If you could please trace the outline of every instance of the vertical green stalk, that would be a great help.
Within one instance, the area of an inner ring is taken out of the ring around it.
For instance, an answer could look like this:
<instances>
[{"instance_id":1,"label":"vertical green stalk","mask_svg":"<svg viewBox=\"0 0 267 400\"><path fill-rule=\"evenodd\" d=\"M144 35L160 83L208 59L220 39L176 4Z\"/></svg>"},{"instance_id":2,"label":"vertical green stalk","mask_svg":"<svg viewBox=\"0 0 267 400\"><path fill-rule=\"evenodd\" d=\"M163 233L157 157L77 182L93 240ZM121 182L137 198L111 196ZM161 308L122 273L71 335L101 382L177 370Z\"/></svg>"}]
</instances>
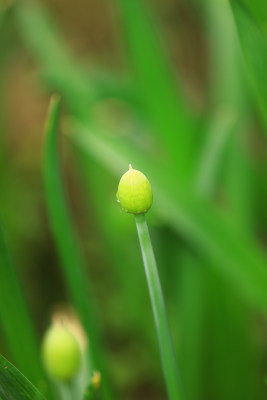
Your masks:
<instances>
[{"instance_id":1,"label":"vertical green stalk","mask_svg":"<svg viewBox=\"0 0 267 400\"><path fill-rule=\"evenodd\" d=\"M149 290L153 311L159 343L161 358L163 368L170 400L179 400L184 398L175 355L171 334L164 301L162 290L159 277L155 258L151 242L146 219L144 214L135 215L135 217L142 255L146 274Z\"/></svg>"},{"instance_id":2,"label":"vertical green stalk","mask_svg":"<svg viewBox=\"0 0 267 400\"><path fill-rule=\"evenodd\" d=\"M44 176L47 202L51 225L58 252L60 257L63 275L74 306L79 314L83 325L90 341L87 354L91 370L99 369L103 377L101 384L101 391L104 399L108 400L112 397L109 392L105 378L101 348L92 306L88 280L85 273L86 267L83 259L79 250L78 242L65 199L60 172L57 147L58 141L57 126L59 115L59 99L56 95L51 102L50 109L46 125L46 139L44 157Z\"/></svg>"},{"instance_id":3,"label":"vertical green stalk","mask_svg":"<svg viewBox=\"0 0 267 400\"><path fill-rule=\"evenodd\" d=\"M137 84L140 95L140 99L153 126L155 135L157 135L160 142L169 153L170 157L175 164L177 175L179 174L179 179L186 181L192 169L191 157L194 150L194 137L197 127L197 122L186 106L183 96L176 84L173 73L165 56L161 43L161 37L158 31L156 22L149 7L146 6L147 1L139 0L117 0L121 14L123 25L123 37L125 41L130 63L134 73L134 77ZM183 150L178 153L178 148Z\"/></svg>"}]
</instances>

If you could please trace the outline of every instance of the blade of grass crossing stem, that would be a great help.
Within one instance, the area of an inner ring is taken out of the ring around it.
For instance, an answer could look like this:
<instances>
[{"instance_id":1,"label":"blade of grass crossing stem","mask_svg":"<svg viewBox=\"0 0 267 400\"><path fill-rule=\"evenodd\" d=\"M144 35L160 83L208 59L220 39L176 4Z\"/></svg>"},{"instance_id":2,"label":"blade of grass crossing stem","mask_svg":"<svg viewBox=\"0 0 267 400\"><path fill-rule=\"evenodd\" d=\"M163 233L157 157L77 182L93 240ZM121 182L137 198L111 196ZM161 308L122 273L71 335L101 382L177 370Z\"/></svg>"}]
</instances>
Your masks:
<instances>
[{"instance_id":1,"label":"blade of grass crossing stem","mask_svg":"<svg viewBox=\"0 0 267 400\"><path fill-rule=\"evenodd\" d=\"M46 139L44 157L44 175L47 205L49 213L52 230L61 262L62 271L74 306L79 314L82 322L90 341L90 346L88 346L88 357L90 368L100 370L103 375L101 386L104 399L111 399L110 394L105 375L99 339L96 329L96 323L92 307L88 280L85 274L85 267L84 262L79 250L74 228L72 224L65 198L60 174L57 148L58 136L57 132L59 115L59 97L55 95L52 99L45 129L46 133Z\"/></svg>"},{"instance_id":2,"label":"blade of grass crossing stem","mask_svg":"<svg viewBox=\"0 0 267 400\"><path fill-rule=\"evenodd\" d=\"M17 275L8 249L4 232L0 222L0 301L1 305L0 310L0 315L1 323L5 337L7 343L14 362L21 371L36 385L41 388L46 389L46 379L41 365L38 346L25 301Z\"/></svg>"},{"instance_id":3,"label":"blade of grass crossing stem","mask_svg":"<svg viewBox=\"0 0 267 400\"><path fill-rule=\"evenodd\" d=\"M180 400L184 399L183 391L181 383L171 334L166 310L161 286L160 282L155 258L145 217L145 215L136 215L135 217L139 239L150 295L153 311L156 327L159 344L162 364L170 400Z\"/></svg>"}]
</instances>

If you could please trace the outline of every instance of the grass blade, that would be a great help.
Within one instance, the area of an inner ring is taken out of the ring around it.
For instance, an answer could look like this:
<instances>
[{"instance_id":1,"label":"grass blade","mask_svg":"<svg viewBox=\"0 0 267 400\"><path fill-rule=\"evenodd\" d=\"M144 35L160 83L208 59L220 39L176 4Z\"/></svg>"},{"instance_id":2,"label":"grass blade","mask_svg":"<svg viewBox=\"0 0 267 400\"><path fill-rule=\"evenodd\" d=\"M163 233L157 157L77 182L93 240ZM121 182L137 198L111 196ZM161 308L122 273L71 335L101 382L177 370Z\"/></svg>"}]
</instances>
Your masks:
<instances>
[{"instance_id":1,"label":"grass blade","mask_svg":"<svg viewBox=\"0 0 267 400\"><path fill-rule=\"evenodd\" d=\"M41 393L36 389L26 377L22 375L20 371L17 369L10 363L0 354L0 398L4 400L45 400Z\"/></svg>"},{"instance_id":2,"label":"grass blade","mask_svg":"<svg viewBox=\"0 0 267 400\"><path fill-rule=\"evenodd\" d=\"M230 0L231 4L244 56L250 80L261 114L266 129L265 130L267 133L267 84L266 80L267 60L267 37L264 33L261 28L256 22L248 9L241 0Z\"/></svg>"},{"instance_id":3,"label":"grass blade","mask_svg":"<svg viewBox=\"0 0 267 400\"><path fill-rule=\"evenodd\" d=\"M233 131L236 121L236 117L231 109L219 109L211 120L206 139L201 153L201 157L199 163L198 175L196 185L196 189L198 192L207 196L211 195L214 189L217 176L221 161L227 144Z\"/></svg>"},{"instance_id":4,"label":"grass blade","mask_svg":"<svg viewBox=\"0 0 267 400\"><path fill-rule=\"evenodd\" d=\"M121 75L117 77L103 69L89 67L80 65L69 50L63 38L46 9L38 1L30 2L22 0L16 3L14 8L16 19L20 34L26 45L39 64L42 76L54 90L66 98L71 109L75 114L82 118L88 119L90 116L90 109L89 105L102 98L116 97L121 98L131 103L135 106L137 101L134 88L132 88L127 79L123 80ZM31 35L34 29L35 34Z\"/></svg>"},{"instance_id":5,"label":"grass blade","mask_svg":"<svg viewBox=\"0 0 267 400\"><path fill-rule=\"evenodd\" d=\"M94 315L92 308L92 300L88 286L88 280L85 274L85 267L84 262L79 250L74 228L72 224L67 205L65 201L60 172L57 147L58 136L57 131L57 127L59 115L59 99L57 96L52 99L49 113L46 125L46 139L44 157L44 175L47 204L53 233L61 261L62 271L73 303L80 317L91 343L88 353L90 368L100 370L103 376L102 385L103 398L109 399L110 395L105 378L103 363L98 336L96 329Z\"/></svg>"},{"instance_id":6,"label":"grass blade","mask_svg":"<svg viewBox=\"0 0 267 400\"><path fill-rule=\"evenodd\" d=\"M119 0L119 6L123 19L127 50L135 73L135 76L140 93L140 97L155 128L155 133L157 133L160 141L173 157L179 171L187 173L191 170L191 166L190 162L192 153L192 142L195 130L195 122L193 117L186 108L183 100L172 76L171 69L165 59L165 55L160 46L161 39L159 33L153 20L151 10L147 10L143 0Z\"/></svg>"},{"instance_id":7,"label":"grass blade","mask_svg":"<svg viewBox=\"0 0 267 400\"><path fill-rule=\"evenodd\" d=\"M0 297L0 302L2 306L0 308L0 316L1 322L7 343L11 354L14 361L20 370L36 385L45 389L47 385L45 376L41 365L39 351L34 331L30 319L26 304L22 293L20 284L7 246L4 232L0 223L0 280L1 284Z\"/></svg>"}]
</instances>

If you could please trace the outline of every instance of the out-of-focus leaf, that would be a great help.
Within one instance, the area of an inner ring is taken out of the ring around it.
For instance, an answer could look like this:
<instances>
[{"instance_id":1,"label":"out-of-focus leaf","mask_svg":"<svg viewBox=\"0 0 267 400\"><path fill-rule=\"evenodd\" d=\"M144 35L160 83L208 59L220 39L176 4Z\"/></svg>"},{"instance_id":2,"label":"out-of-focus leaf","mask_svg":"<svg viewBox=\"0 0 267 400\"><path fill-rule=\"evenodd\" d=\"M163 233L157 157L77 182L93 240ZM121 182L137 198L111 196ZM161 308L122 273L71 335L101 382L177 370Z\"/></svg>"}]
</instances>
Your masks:
<instances>
[{"instance_id":1,"label":"out-of-focus leaf","mask_svg":"<svg viewBox=\"0 0 267 400\"><path fill-rule=\"evenodd\" d=\"M266 78L267 64L267 35L262 30L255 20L242 0L230 0L242 48L251 84L258 103L262 118L265 125L265 130L267 133L267 82Z\"/></svg>"},{"instance_id":2,"label":"out-of-focus leaf","mask_svg":"<svg viewBox=\"0 0 267 400\"><path fill-rule=\"evenodd\" d=\"M140 98L154 126L156 132L160 141L171 155L176 166L182 178L188 175L192 169L192 157L193 143L196 125L196 121L187 108L175 82L171 69L166 61L165 55L160 45L161 39L160 35L153 20L152 11L147 9L143 0L119 0L118 2L122 17L125 34L126 50L129 54L130 62L134 69L137 87L140 94Z\"/></svg>"},{"instance_id":3,"label":"out-of-focus leaf","mask_svg":"<svg viewBox=\"0 0 267 400\"><path fill-rule=\"evenodd\" d=\"M264 27L267 28L266 26L267 18L267 2L262 0L252 0L254 1L248 0L243 0L243 2L249 10L259 25L260 24L264 29Z\"/></svg>"},{"instance_id":4,"label":"out-of-focus leaf","mask_svg":"<svg viewBox=\"0 0 267 400\"><path fill-rule=\"evenodd\" d=\"M179 185L175 175L163 162L159 164L159 160L149 159L127 142L120 140L119 142L100 133L96 135L90 132L90 127L75 126L75 133L70 137L85 151L102 163L119 177L124 173L130 160L136 168L145 172L151 180L154 192L154 211L165 220L187 240L205 259L210 261L219 272L224 275L249 302L263 309L267 309L267 299L266 288L267 282L266 259L255 243L253 239L240 230L233 221L209 202L202 198L197 196L188 189Z\"/></svg>"},{"instance_id":5,"label":"out-of-focus leaf","mask_svg":"<svg viewBox=\"0 0 267 400\"><path fill-rule=\"evenodd\" d=\"M211 120L207 132L207 136L202 148L197 175L196 189L202 194L209 195L216 186L215 182L218 175L218 171L226 148L233 130L236 123L236 114L230 109L218 109L214 116Z\"/></svg>"},{"instance_id":6,"label":"out-of-focus leaf","mask_svg":"<svg viewBox=\"0 0 267 400\"><path fill-rule=\"evenodd\" d=\"M132 84L127 77L117 76L103 69L94 69L83 66L76 61L74 56L69 50L53 20L42 5L37 1L31 2L22 0L14 5L15 13L21 35L26 45L33 54L36 60L40 65L42 75L54 90L65 96L72 111L81 118L89 119L91 115L91 104L104 97L117 97L131 103L135 106L138 102L136 94Z\"/></svg>"},{"instance_id":7,"label":"out-of-focus leaf","mask_svg":"<svg viewBox=\"0 0 267 400\"><path fill-rule=\"evenodd\" d=\"M221 107L231 109L235 112L235 108L242 98L243 93L243 89L240 83L243 82L241 57L240 56L238 37L233 19L232 12L228 1L199 0L203 8L208 31L207 41L209 48L210 82L210 89L213 101L217 107Z\"/></svg>"},{"instance_id":8,"label":"out-of-focus leaf","mask_svg":"<svg viewBox=\"0 0 267 400\"><path fill-rule=\"evenodd\" d=\"M7 246L4 232L0 224L0 301L1 305L0 310L0 315L1 323L10 352L18 368L30 379L37 385L46 388L46 379L41 366L38 346L25 301L22 293L21 288L11 257Z\"/></svg>"},{"instance_id":9,"label":"out-of-focus leaf","mask_svg":"<svg viewBox=\"0 0 267 400\"><path fill-rule=\"evenodd\" d=\"M206 303L206 315L208 327L206 334L206 338L208 345L206 353L207 361L207 374L209 381L209 393L212 398L220 400L229 400L244 399L248 400L261 398L259 391L261 385L257 382L257 366L259 366L259 362L253 339L253 330L251 322L252 316L249 310L237 294L234 287L229 287L221 277L213 270L208 269L204 275L206 297L208 301ZM243 386L239 383L245 379Z\"/></svg>"},{"instance_id":10,"label":"out-of-focus leaf","mask_svg":"<svg viewBox=\"0 0 267 400\"><path fill-rule=\"evenodd\" d=\"M31 383L25 376L2 356L0 354L0 395L2 400L45 400L43 396Z\"/></svg>"},{"instance_id":11,"label":"out-of-focus leaf","mask_svg":"<svg viewBox=\"0 0 267 400\"><path fill-rule=\"evenodd\" d=\"M105 378L105 374L101 349L95 321L92 303L92 298L86 273L86 267L79 248L78 243L67 205L65 200L59 165L58 152L58 136L59 102L59 97L55 95L52 99L46 125L46 141L44 151L44 176L46 193L46 197L52 230L61 262L63 275L74 305L80 317L87 334L90 341L90 346L88 346L88 359L90 367L93 371L95 368L99 369ZM109 400L110 396L106 380L103 379L102 385L103 397Z\"/></svg>"},{"instance_id":12,"label":"out-of-focus leaf","mask_svg":"<svg viewBox=\"0 0 267 400\"><path fill-rule=\"evenodd\" d=\"M33 52L35 57L40 63L45 76L53 87L55 91L57 91L68 98L70 107L81 117L87 116L90 110L88 107L94 95L94 89L90 83L86 71L77 63L75 59L70 53L60 35L46 11L38 1L21 1L16 3L14 9L17 21L21 34L27 45Z\"/></svg>"}]
</instances>

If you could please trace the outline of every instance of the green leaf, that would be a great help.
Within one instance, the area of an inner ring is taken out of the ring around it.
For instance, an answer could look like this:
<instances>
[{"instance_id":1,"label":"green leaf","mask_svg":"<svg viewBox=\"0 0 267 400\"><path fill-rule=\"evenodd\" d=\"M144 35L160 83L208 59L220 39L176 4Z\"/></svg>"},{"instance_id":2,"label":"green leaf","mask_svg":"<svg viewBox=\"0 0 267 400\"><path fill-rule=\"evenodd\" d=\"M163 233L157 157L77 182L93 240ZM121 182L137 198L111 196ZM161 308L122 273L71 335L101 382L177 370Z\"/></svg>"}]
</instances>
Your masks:
<instances>
[{"instance_id":1,"label":"green leaf","mask_svg":"<svg viewBox=\"0 0 267 400\"><path fill-rule=\"evenodd\" d=\"M83 400L95 400L99 397L98 396L97 392L93 389L91 383L87 388L84 394Z\"/></svg>"},{"instance_id":2,"label":"green leaf","mask_svg":"<svg viewBox=\"0 0 267 400\"><path fill-rule=\"evenodd\" d=\"M49 82L57 92L59 92L68 98L71 108L79 115L83 117L88 115L88 107L96 91L88 78L86 70L79 65L69 51L60 34L46 10L38 1L34 2L21 1L16 3L14 8L17 24L20 30L21 35L27 45L34 54L35 58L41 65L41 69Z\"/></svg>"},{"instance_id":3,"label":"green leaf","mask_svg":"<svg viewBox=\"0 0 267 400\"><path fill-rule=\"evenodd\" d=\"M97 369L105 376L101 349L96 328L97 325L92 307L92 298L87 275L85 274L86 266L78 245L78 241L65 198L59 163L58 152L58 129L59 109L60 101L58 96L54 96L51 101L50 108L47 119L45 131L46 140L44 148L44 162L43 167L47 206L52 230L61 262L62 272L70 295L74 306L79 314L83 325L90 341L90 346L88 346L88 359L91 370ZM106 400L110 398L109 390L106 381L103 376L102 384L103 396Z\"/></svg>"},{"instance_id":4,"label":"green leaf","mask_svg":"<svg viewBox=\"0 0 267 400\"><path fill-rule=\"evenodd\" d=\"M22 372L37 385L43 386L46 385L46 379L41 365L39 351L35 335L23 294L21 288L6 241L5 235L0 222L0 302L2 306L0 308L0 318L6 341L15 363Z\"/></svg>"},{"instance_id":5,"label":"green leaf","mask_svg":"<svg viewBox=\"0 0 267 400\"><path fill-rule=\"evenodd\" d=\"M117 0L122 16L126 46L126 51L130 60L130 64L133 68L138 89L140 93L140 98L158 136L160 143L162 143L172 156L175 164L182 175L188 174L191 170L192 166L191 159L194 136L196 125L196 121L185 106L185 102L176 83L171 69L166 59L161 42L161 36L158 30L152 14L152 10L146 8L144 0Z\"/></svg>"},{"instance_id":6,"label":"green leaf","mask_svg":"<svg viewBox=\"0 0 267 400\"><path fill-rule=\"evenodd\" d=\"M219 271L231 284L236 286L236 290L251 304L267 310L267 282L266 259L263 253L252 238L238 227L229 217L210 202L190 191L188 187L179 186L175 172L162 162L159 169L159 162L157 158L153 159L145 156L130 143L122 140L116 140L100 133L93 134L94 128L81 126L76 124L73 128L76 132L71 137L80 147L84 151L104 165L119 178L126 169L129 161L137 168L145 172L151 182L154 193L154 201L153 210L173 227L195 249Z\"/></svg>"},{"instance_id":7,"label":"green leaf","mask_svg":"<svg viewBox=\"0 0 267 400\"><path fill-rule=\"evenodd\" d=\"M56 91L65 96L72 111L82 118L88 119L90 116L90 105L101 98L106 97L118 97L135 105L136 99L135 90L129 84L128 80L123 79L121 75L116 77L113 73L99 67L95 68L81 65L76 61L75 57L68 48L61 33L45 8L36 0L33 4L23 0L15 3L14 9L18 28L21 36L27 47L34 56L36 60L39 64L42 75L49 84ZM34 29L35 34L32 33Z\"/></svg>"},{"instance_id":8,"label":"green leaf","mask_svg":"<svg viewBox=\"0 0 267 400\"><path fill-rule=\"evenodd\" d=\"M249 10L241 0L230 0L238 32L250 80L261 114L266 129L265 130L267 133L267 82L266 78L267 64L267 37L264 33L261 28L256 22Z\"/></svg>"},{"instance_id":9,"label":"green leaf","mask_svg":"<svg viewBox=\"0 0 267 400\"><path fill-rule=\"evenodd\" d=\"M0 395L2 400L45 400L43 396L21 372L17 369L10 363L0 354Z\"/></svg>"}]
</instances>

